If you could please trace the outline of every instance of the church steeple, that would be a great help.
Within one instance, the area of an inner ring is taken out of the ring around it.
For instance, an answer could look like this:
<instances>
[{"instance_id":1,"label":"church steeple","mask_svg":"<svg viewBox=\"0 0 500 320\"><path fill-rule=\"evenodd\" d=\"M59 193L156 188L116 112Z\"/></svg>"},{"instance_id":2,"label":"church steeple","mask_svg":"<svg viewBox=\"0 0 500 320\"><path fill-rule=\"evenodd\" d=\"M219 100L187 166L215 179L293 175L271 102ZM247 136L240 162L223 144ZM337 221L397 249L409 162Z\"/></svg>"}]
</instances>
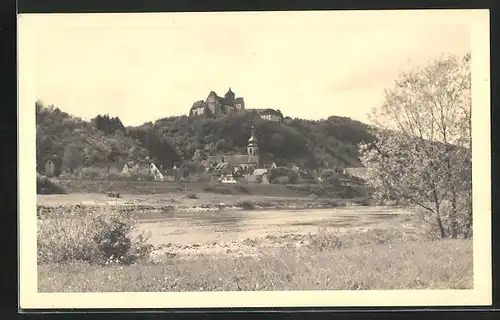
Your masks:
<instances>
[{"instance_id":1,"label":"church steeple","mask_svg":"<svg viewBox=\"0 0 500 320\"><path fill-rule=\"evenodd\" d=\"M255 125L252 124L252 129L251 136L248 141L247 151L249 156L254 156L258 155L258 151L257 140L255 134Z\"/></svg>"}]
</instances>

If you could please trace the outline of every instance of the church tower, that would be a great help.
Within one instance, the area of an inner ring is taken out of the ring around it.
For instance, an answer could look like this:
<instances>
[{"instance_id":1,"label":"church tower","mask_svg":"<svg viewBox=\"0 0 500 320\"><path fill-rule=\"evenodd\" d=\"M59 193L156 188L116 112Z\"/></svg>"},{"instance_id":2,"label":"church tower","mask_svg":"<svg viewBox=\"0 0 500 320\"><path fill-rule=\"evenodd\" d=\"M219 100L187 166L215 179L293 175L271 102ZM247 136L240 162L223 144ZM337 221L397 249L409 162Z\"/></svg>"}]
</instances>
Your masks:
<instances>
[{"instance_id":1,"label":"church tower","mask_svg":"<svg viewBox=\"0 0 500 320\"><path fill-rule=\"evenodd\" d=\"M235 99L235 95L232 91L230 87L227 93L226 92L224 99L225 97L225 101L227 104L231 104L233 103Z\"/></svg>"},{"instance_id":2,"label":"church tower","mask_svg":"<svg viewBox=\"0 0 500 320\"><path fill-rule=\"evenodd\" d=\"M252 125L252 132L248 142L249 142L247 148L247 152L250 157L258 157L259 153L258 151L257 140L255 136L255 127L256 126Z\"/></svg>"}]
</instances>

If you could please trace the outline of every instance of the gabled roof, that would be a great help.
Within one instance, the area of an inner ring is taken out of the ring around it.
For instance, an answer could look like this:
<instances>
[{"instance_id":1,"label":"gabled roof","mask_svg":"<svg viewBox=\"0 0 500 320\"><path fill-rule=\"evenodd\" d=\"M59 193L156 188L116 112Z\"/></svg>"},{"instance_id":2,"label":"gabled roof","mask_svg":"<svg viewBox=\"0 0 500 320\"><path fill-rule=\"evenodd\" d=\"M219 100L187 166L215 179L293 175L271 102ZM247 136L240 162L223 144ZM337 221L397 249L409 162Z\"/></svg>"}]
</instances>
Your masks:
<instances>
[{"instance_id":1,"label":"gabled roof","mask_svg":"<svg viewBox=\"0 0 500 320\"><path fill-rule=\"evenodd\" d=\"M248 155L229 155L225 157L225 161L231 166L239 166L242 164L256 164L257 162L257 157L254 156L252 157Z\"/></svg>"},{"instance_id":2,"label":"gabled roof","mask_svg":"<svg viewBox=\"0 0 500 320\"><path fill-rule=\"evenodd\" d=\"M202 100L198 101L196 101L191 108L191 110L201 108L206 106L205 102Z\"/></svg>"},{"instance_id":3,"label":"gabled roof","mask_svg":"<svg viewBox=\"0 0 500 320\"><path fill-rule=\"evenodd\" d=\"M272 109L264 109L261 111L259 111L260 115L274 115L278 116L283 117L282 113L279 111Z\"/></svg>"},{"instance_id":4,"label":"gabled roof","mask_svg":"<svg viewBox=\"0 0 500 320\"><path fill-rule=\"evenodd\" d=\"M256 112L260 114L262 111L267 110L265 109L259 109L253 108L255 109L247 109L247 111L252 112Z\"/></svg>"},{"instance_id":5,"label":"gabled roof","mask_svg":"<svg viewBox=\"0 0 500 320\"><path fill-rule=\"evenodd\" d=\"M131 161L127 161L124 165L124 167L131 168L135 166L138 166L138 163L134 161L130 160Z\"/></svg>"},{"instance_id":6,"label":"gabled roof","mask_svg":"<svg viewBox=\"0 0 500 320\"><path fill-rule=\"evenodd\" d=\"M253 171L253 175L260 176L266 174L268 171L268 169L262 168L258 168Z\"/></svg>"},{"instance_id":7,"label":"gabled roof","mask_svg":"<svg viewBox=\"0 0 500 320\"><path fill-rule=\"evenodd\" d=\"M205 161L208 163L218 162L222 157L223 156L209 156Z\"/></svg>"},{"instance_id":8,"label":"gabled roof","mask_svg":"<svg viewBox=\"0 0 500 320\"><path fill-rule=\"evenodd\" d=\"M230 87L229 89L225 95L225 97L235 96L234 95L234 93L231 89Z\"/></svg>"},{"instance_id":9,"label":"gabled roof","mask_svg":"<svg viewBox=\"0 0 500 320\"><path fill-rule=\"evenodd\" d=\"M224 98L219 96L213 91L211 91L207 97L207 99L212 96L217 100L220 102L223 102L224 100Z\"/></svg>"}]
</instances>

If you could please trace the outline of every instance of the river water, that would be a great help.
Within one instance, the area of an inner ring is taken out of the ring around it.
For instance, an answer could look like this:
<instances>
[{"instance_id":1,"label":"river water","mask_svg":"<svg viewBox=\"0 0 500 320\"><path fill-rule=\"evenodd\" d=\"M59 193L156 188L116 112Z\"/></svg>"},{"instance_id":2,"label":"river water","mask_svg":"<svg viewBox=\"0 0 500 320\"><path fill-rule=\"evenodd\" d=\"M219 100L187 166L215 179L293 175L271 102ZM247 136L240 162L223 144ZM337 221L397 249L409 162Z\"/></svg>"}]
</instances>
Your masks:
<instances>
[{"instance_id":1,"label":"river water","mask_svg":"<svg viewBox=\"0 0 500 320\"><path fill-rule=\"evenodd\" d=\"M386 228L392 225L396 226L401 221L400 216L409 213L403 209L380 207L344 207L340 208L295 210L230 210L195 212L184 211L180 212L166 212L153 217L140 219L139 231L146 231L150 236L150 242L154 244L211 244L215 242L237 241L261 237L291 233L304 234L317 232L319 227L325 227L331 230L342 231L348 229Z\"/></svg>"}]
</instances>

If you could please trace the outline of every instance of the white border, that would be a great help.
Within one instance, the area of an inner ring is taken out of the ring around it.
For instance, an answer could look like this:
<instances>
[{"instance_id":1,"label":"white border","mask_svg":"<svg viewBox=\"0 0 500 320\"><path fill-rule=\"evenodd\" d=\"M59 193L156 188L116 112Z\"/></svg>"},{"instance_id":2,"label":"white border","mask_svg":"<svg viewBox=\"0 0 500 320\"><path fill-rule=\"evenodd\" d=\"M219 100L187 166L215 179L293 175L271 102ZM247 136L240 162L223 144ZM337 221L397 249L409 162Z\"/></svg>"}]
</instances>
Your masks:
<instances>
[{"instance_id":1,"label":"white border","mask_svg":"<svg viewBox=\"0 0 500 320\"><path fill-rule=\"evenodd\" d=\"M239 15L257 15L268 18L285 15L294 19L311 15L322 17L329 15L341 23L361 19L366 22L389 18L404 21L409 18L420 19L424 24L426 18L432 15L439 15L442 23L458 23L470 25L471 35L473 126L473 216L474 289L468 290L322 291L244 292L137 293L37 293L36 239L35 138L35 119L34 104L36 100L34 89L36 63L35 48L38 24L33 21L40 21L41 15L20 15L18 20L19 120L19 191L20 304L20 308L166 308L227 307L343 307L366 306L380 307L415 306L490 305L492 301L491 264L491 231L490 126L489 28L489 10L414 10L396 11L276 12L216 13ZM149 14L75 14L71 18L87 26L103 24L102 16L124 19L134 19L135 24L146 21ZM60 15L42 15L44 20ZM169 13L194 15L208 13Z\"/></svg>"}]
</instances>

